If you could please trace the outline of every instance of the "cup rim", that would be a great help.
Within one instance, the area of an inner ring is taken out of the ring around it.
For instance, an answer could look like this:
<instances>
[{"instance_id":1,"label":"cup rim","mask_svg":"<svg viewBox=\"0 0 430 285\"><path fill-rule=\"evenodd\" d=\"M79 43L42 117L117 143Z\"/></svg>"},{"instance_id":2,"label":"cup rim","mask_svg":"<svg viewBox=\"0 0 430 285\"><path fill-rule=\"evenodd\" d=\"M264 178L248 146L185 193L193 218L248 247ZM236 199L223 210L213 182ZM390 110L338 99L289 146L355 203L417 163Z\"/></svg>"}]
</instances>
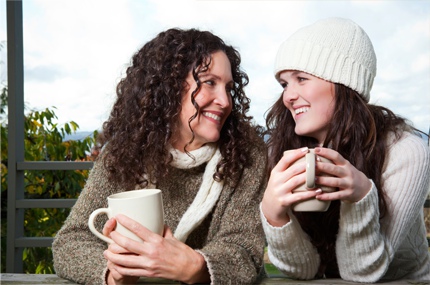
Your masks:
<instances>
[{"instance_id":1,"label":"cup rim","mask_svg":"<svg viewBox=\"0 0 430 285\"><path fill-rule=\"evenodd\" d=\"M160 189L137 189L135 190L129 190L121 192L116 193L109 196L108 195L108 199L132 199L154 195L162 192L161 191ZM137 193L136 195L132 195L135 193ZM128 196L131 195L133 196Z\"/></svg>"}]
</instances>

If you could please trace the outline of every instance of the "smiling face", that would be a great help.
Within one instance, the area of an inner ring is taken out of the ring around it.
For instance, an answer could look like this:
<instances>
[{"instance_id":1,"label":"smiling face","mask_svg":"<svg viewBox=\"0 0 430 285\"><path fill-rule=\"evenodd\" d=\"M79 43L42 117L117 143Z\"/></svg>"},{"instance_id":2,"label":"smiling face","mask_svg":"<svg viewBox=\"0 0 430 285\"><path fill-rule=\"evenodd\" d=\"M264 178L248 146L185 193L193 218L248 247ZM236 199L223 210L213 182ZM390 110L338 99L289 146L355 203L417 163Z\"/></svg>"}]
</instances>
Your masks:
<instances>
[{"instance_id":1,"label":"smiling face","mask_svg":"<svg viewBox=\"0 0 430 285\"><path fill-rule=\"evenodd\" d=\"M291 70L287 70L280 73L279 78L279 82L284 89L283 94L283 100L284 104L291 112L296 124L295 129L296 134L302 136L308 136L317 139L320 144L322 144L327 134L329 123L333 115L335 105L334 84L304 72Z\"/></svg>"},{"instance_id":2,"label":"smiling face","mask_svg":"<svg viewBox=\"0 0 430 285\"><path fill-rule=\"evenodd\" d=\"M201 88L194 98L199 108L196 118L192 120L190 124L193 131L191 131L189 125L190 118L196 113L196 109L191 100L192 92L196 89L197 85L190 70L186 80L188 87L182 98L182 107L179 125L174 134L172 140L172 144L174 148L182 151L185 145L191 141L194 131L194 139L192 143L186 147L188 151L197 149L207 143L219 141L220 133L223 126L232 109L232 100L230 92L234 83L232 77L231 66L229 60L224 52L218 51L211 55L211 62L207 70L199 74L199 79L201 83Z\"/></svg>"}]
</instances>

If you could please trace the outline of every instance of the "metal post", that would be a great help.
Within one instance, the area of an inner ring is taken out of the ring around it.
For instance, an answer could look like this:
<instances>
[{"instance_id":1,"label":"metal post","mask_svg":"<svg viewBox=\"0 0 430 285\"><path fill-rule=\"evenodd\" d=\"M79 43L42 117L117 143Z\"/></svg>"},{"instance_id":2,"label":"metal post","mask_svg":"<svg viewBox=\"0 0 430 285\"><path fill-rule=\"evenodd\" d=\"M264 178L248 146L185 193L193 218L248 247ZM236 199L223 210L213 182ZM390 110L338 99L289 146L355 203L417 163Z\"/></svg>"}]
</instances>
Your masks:
<instances>
[{"instance_id":1,"label":"metal post","mask_svg":"<svg viewBox=\"0 0 430 285\"><path fill-rule=\"evenodd\" d=\"M24 170L17 170L17 162L24 162L24 103L23 70L23 37L22 0L8 1L6 2L7 8L7 39L8 67L8 171L8 185L7 234L7 252L6 271L10 273L23 271L22 253L24 249L16 247L15 238L24 236L24 209L16 209L16 199L24 199Z\"/></svg>"}]
</instances>

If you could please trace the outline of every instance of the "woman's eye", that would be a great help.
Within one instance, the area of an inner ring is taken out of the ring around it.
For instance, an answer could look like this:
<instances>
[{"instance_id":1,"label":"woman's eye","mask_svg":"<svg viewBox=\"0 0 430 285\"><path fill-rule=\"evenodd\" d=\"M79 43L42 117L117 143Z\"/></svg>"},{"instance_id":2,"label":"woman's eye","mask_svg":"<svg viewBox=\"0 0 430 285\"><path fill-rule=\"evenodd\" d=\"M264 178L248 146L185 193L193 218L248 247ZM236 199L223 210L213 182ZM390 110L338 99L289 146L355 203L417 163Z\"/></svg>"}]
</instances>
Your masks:
<instances>
[{"instance_id":1,"label":"woman's eye","mask_svg":"<svg viewBox=\"0 0 430 285\"><path fill-rule=\"evenodd\" d=\"M281 86L284 90L288 85L288 84L284 82L279 84L281 85Z\"/></svg>"},{"instance_id":2,"label":"woman's eye","mask_svg":"<svg viewBox=\"0 0 430 285\"><path fill-rule=\"evenodd\" d=\"M215 85L215 82L212 80L208 80L203 83L210 85L211 86Z\"/></svg>"},{"instance_id":3,"label":"woman's eye","mask_svg":"<svg viewBox=\"0 0 430 285\"><path fill-rule=\"evenodd\" d=\"M301 82L307 80L307 78L299 77L298 76L298 81Z\"/></svg>"}]
</instances>

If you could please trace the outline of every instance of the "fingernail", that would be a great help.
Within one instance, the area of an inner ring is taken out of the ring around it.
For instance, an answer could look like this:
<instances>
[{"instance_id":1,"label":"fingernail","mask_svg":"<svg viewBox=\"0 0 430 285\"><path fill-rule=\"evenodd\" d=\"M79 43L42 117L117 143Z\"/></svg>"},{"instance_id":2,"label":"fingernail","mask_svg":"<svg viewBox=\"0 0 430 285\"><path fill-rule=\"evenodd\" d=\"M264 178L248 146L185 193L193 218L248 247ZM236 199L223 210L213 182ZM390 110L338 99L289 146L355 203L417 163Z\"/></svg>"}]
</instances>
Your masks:
<instances>
[{"instance_id":1,"label":"fingernail","mask_svg":"<svg viewBox=\"0 0 430 285\"><path fill-rule=\"evenodd\" d=\"M315 192L318 194L321 194L322 192L322 190L321 189L317 189Z\"/></svg>"},{"instance_id":2,"label":"fingernail","mask_svg":"<svg viewBox=\"0 0 430 285\"><path fill-rule=\"evenodd\" d=\"M308 147L304 147L300 149L302 153L303 152L307 152L308 151Z\"/></svg>"},{"instance_id":3,"label":"fingernail","mask_svg":"<svg viewBox=\"0 0 430 285\"><path fill-rule=\"evenodd\" d=\"M316 160L320 162L322 161L320 157L318 156L316 156Z\"/></svg>"}]
</instances>

